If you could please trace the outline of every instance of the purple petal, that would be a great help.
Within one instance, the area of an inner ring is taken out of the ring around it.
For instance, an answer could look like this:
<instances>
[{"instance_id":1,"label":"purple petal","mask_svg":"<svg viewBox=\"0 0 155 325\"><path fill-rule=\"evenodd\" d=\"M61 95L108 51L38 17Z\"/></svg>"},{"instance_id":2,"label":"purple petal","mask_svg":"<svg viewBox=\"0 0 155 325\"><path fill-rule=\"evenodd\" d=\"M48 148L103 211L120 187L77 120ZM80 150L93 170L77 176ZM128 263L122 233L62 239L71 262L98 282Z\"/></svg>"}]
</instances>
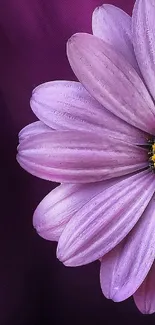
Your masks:
<instances>
[{"instance_id":1,"label":"purple petal","mask_svg":"<svg viewBox=\"0 0 155 325\"><path fill-rule=\"evenodd\" d=\"M146 209L137 224L124 241L112 251L103 257L101 264L101 274L100 272L101 287L103 292L106 297L118 302L126 299L132 295L137 289L141 284L147 275L149 271L154 260L155 254L155 197L153 196L152 200L151 200ZM155 177L153 174L152 185L155 184ZM144 187L145 190L145 184Z\"/></svg>"},{"instance_id":2,"label":"purple petal","mask_svg":"<svg viewBox=\"0 0 155 325\"><path fill-rule=\"evenodd\" d=\"M105 128L116 137L122 139L122 140L139 144L145 143L147 135L143 132L130 125L107 110L92 97L80 83L71 81L51 81L53 82L48 82L37 87L33 92L31 100L31 107L36 116L47 125L58 130L68 130L72 129L74 130L95 132L101 134L104 127Z\"/></svg>"},{"instance_id":3,"label":"purple petal","mask_svg":"<svg viewBox=\"0 0 155 325\"><path fill-rule=\"evenodd\" d=\"M74 34L68 42L67 50L69 61L74 72L80 81L90 93L95 98L107 109L127 122L145 131L155 135L155 107L149 94L145 86L137 73L121 54L115 51L112 46L100 39L92 35L80 33L82 34Z\"/></svg>"},{"instance_id":4,"label":"purple petal","mask_svg":"<svg viewBox=\"0 0 155 325\"><path fill-rule=\"evenodd\" d=\"M39 177L50 180L59 182L84 183L100 181L102 180L124 175L148 166L148 162L147 151L142 148L133 145L113 138L103 131L102 136L100 135L87 132L65 131L59 131L39 134L30 137L21 142L18 147L18 154L17 159L21 166L29 172Z\"/></svg>"},{"instance_id":5,"label":"purple petal","mask_svg":"<svg viewBox=\"0 0 155 325\"><path fill-rule=\"evenodd\" d=\"M50 132L53 130L46 125L40 121L35 121L37 122L32 122L34 123L29 124L22 129L19 133L19 142L20 142L33 135L41 134L46 132Z\"/></svg>"},{"instance_id":6,"label":"purple petal","mask_svg":"<svg viewBox=\"0 0 155 325\"><path fill-rule=\"evenodd\" d=\"M139 74L139 69L136 60L133 48L131 37L131 17L127 13L120 9L112 5L108 4L104 4L101 6L96 8L93 14L92 19L92 26L93 34L98 37L102 39L106 42L112 45L115 49L115 50L120 52L135 69Z\"/></svg>"},{"instance_id":7,"label":"purple petal","mask_svg":"<svg viewBox=\"0 0 155 325\"><path fill-rule=\"evenodd\" d=\"M33 220L33 224L40 236L46 239L51 240L58 240L67 223L80 208L96 195L106 189L118 182L122 178L118 178L118 180L116 179L100 182L80 185L80 184L75 185L71 184L62 184L55 189L50 192L40 203L34 213Z\"/></svg>"},{"instance_id":8,"label":"purple petal","mask_svg":"<svg viewBox=\"0 0 155 325\"><path fill-rule=\"evenodd\" d=\"M155 86L154 88L155 80L155 20L155 4L154 0L137 0L133 12L132 24L133 36L133 40L134 48L137 60L142 74L146 84L152 95L155 100Z\"/></svg>"},{"instance_id":9,"label":"purple petal","mask_svg":"<svg viewBox=\"0 0 155 325\"><path fill-rule=\"evenodd\" d=\"M146 314L151 314L155 312L155 264L154 262L147 276L141 285L135 293L134 296L134 300L136 305L141 312L141 313ZM155 230L155 227L154 228ZM154 237L154 234L153 235Z\"/></svg>"},{"instance_id":10,"label":"purple petal","mask_svg":"<svg viewBox=\"0 0 155 325\"><path fill-rule=\"evenodd\" d=\"M102 192L92 199L79 210L68 223L59 240L57 252L58 257L66 266L74 266L86 264L100 258L114 248L131 230L141 216L149 202L154 192L155 184L155 175L148 171L144 171L117 183L117 184Z\"/></svg>"}]
</instances>

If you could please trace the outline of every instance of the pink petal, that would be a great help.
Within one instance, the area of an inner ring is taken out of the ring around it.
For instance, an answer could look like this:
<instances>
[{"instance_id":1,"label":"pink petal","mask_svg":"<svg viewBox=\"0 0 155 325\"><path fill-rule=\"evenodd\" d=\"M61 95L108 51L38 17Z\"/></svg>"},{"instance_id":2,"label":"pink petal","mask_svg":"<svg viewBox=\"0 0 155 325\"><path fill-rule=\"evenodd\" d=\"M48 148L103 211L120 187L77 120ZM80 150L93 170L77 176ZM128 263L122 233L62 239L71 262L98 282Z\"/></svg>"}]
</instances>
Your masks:
<instances>
[{"instance_id":1,"label":"pink petal","mask_svg":"<svg viewBox=\"0 0 155 325\"><path fill-rule=\"evenodd\" d=\"M19 133L19 142L20 142L29 137L33 135L40 134L47 132L51 132L53 130L46 125L40 121L35 121L37 122L34 122L30 124L29 124L22 129Z\"/></svg>"},{"instance_id":2,"label":"pink petal","mask_svg":"<svg viewBox=\"0 0 155 325\"><path fill-rule=\"evenodd\" d=\"M80 83L71 81L51 81L53 82L48 82L37 87L33 92L31 100L31 107L36 116L47 125L58 130L68 130L72 129L74 130L95 132L101 134L104 127L105 128L116 137L126 141L141 144L146 142L147 135L143 132L130 125L114 115L106 109L94 99Z\"/></svg>"},{"instance_id":3,"label":"pink petal","mask_svg":"<svg viewBox=\"0 0 155 325\"><path fill-rule=\"evenodd\" d=\"M102 39L106 42L112 45L115 49L115 50L120 52L135 69L139 74L139 69L136 60L133 48L131 37L131 17L126 13L122 10L112 5L108 4L104 4L101 6L96 8L93 14L92 19L92 26L93 34L98 37Z\"/></svg>"},{"instance_id":4,"label":"pink petal","mask_svg":"<svg viewBox=\"0 0 155 325\"><path fill-rule=\"evenodd\" d=\"M21 166L29 172L39 177L50 180L59 182L84 183L100 181L102 180L124 175L148 166L147 158L147 151L141 148L125 142L113 138L103 131L103 136L87 132L65 131L58 131L56 132L51 132L35 135L28 138L21 142L18 147L18 154L17 159Z\"/></svg>"},{"instance_id":5,"label":"pink petal","mask_svg":"<svg viewBox=\"0 0 155 325\"><path fill-rule=\"evenodd\" d=\"M118 302L126 299L132 295L142 283L149 271L154 260L155 254L155 200L154 195L148 206L143 209L144 212L141 218L133 229L129 234L125 240L120 243L115 249L103 257L101 264L101 274L100 272L101 287L103 292L106 297ZM155 177L153 174L152 185L155 185ZM150 196L148 201L149 203ZM145 184L144 187L145 190Z\"/></svg>"},{"instance_id":6,"label":"pink petal","mask_svg":"<svg viewBox=\"0 0 155 325\"><path fill-rule=\"evenodd\" d=\"M80 33L82 34L74 34L68 42L67 50L69 61L74 72L80 81L90 93L95 98L107 109L127 122L145 131L155 135L155 107L149 94L145 86L137 73L121 54L115 51L112 46L100 39L92 35Z\"/></svg>"},{"instance_id":7,"label":"pink petal","mask_svg":"<svg viewBox=\"0 0 155 325\"><path fill-rule=\"evenodd\" d=\"M152 95L155 100L155 86L154 88L155 80L155 4L154 0L137 0L133 12L132 24L133 36L133 40L134 48L137 60L142 74L146 84Z\"/></svg>"},{"instance_id":8,"label":"pink petal","mask_svg":"<svg viewBox=\"0 0 155 325\"><path fill-rule=\"evenodd\" d=\"M134 296L134 300L136 305L141 312L141 313L146 314L151 314L155 312L155 263L153 263L152 267L144 281L135 293Z\"/></svg>"},{"instance_id":9,"label":"pink petal","mask_svg":"<svg viewBox=\"0 0 155 325\"><path fill-rule=\"evenodd\" d=\"M55 189L50 192L40 203L34 213L33 220L33 224L40 236L46 239L51 240L58 240L67 223L80 208L96 195L102 191L118 182L122 178L119 178L102 182L100 182L80 185L80 184L75 185L71 184L62 184Z\"/></svg>"},{"instance_id":10,"label":"pink petal","mask_svg":"<svg viewBox=\"0 0 155 325\"><path fill-rule=\"evenodd\" d=\"M57 252L58 257L66 266L74 266L86 264L100 258L114 248L131 230L141 216L149 202L154 192L155 184L155 175L148 171L144 171L117 183L105 191L100 193L81 208L68 223L59 240Z\"/></svg>"}]
</instances>

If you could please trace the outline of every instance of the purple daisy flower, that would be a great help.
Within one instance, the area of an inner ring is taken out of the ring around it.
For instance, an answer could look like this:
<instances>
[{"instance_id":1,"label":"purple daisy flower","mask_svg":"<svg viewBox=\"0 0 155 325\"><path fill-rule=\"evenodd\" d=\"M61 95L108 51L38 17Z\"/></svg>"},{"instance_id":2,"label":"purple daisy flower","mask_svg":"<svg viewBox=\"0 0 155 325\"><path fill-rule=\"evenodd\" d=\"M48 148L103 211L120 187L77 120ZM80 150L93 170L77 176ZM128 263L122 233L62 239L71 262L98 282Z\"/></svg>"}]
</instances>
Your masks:
<instances>
[{"instance_id":1,"label":"purple daisy flower","mask_svg":"<svg viewBox=\"0 0 155 325\"><path fill-rule=\"evenodd\" d=\"M66 266L77 266L86 264L100 259L101 263L100 280L103 293L106 297L118 301L122 301L133 295L136 305L142 313L151 313L155 312L155 179L155 86L155 29L154 25L155 13L155 0L136 0L132 18L121 10L111 5L104 5L94 10L92 22L93 35L81 33L73 35L67 45L67 53L70 64L79 82L67 81L54 81L43 84L34 89L31 100L31 107L33 111L40 120L25 127L20 133L17 160L24 169L36 176L61 183L58 187L46 196L36 209L33 220L34 226L39 234L45 239L58 241L57 256Z\"/></svg>"}]
</instances>

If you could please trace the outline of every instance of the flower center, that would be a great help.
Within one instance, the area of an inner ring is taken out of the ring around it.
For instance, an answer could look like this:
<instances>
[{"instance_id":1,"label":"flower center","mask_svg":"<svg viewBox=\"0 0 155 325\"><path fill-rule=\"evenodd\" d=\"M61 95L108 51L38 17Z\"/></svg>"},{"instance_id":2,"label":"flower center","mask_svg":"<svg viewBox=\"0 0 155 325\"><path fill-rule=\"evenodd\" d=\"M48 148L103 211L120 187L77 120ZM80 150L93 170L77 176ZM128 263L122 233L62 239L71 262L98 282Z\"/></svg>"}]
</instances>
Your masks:
<instances>
[{"instance_id":1,"label":"flower center","mask_svg":"<svg viewBox=\"0 0 155 325\"><path fill-rule=\"evenodd\" d=\"M149 157L149 166L151 170L155 172L155 139L152 139L148 141L148 145L149 149L148 153Z\"/></svg>"}]
</instances>

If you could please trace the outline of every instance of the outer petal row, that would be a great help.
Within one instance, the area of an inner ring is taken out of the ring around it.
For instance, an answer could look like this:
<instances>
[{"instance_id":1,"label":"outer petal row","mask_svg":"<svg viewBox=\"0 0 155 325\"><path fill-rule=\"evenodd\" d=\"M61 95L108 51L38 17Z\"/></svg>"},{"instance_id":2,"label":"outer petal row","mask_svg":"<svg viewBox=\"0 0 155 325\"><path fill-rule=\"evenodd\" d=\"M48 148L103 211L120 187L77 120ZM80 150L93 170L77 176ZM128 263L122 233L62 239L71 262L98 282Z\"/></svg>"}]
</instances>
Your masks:
<instances>
[{"instance_id":1,"label":"outer petal row","mask_svg":"<svg viewBox=\"0 0 155 325\"><path fill-rule=\"evenodd\" d=\"M92 96L102 104L107 109L127 122L142 130L155 135L155 107L149 94L144 84L139 76L132 66L128 62L120 53L116 52L114 48L102 40L92 35L79 33L72 36L68 43L67 48L68 58L72 68L79 80L86 88Z\"/></svg>"},{"instance_id":2,"label":"outer petal row","mask_svg":"<svg viewBox=\"0 0 155 325\"><path fill-rule=\"evenodd\" d=\"M116 183L122 179L120 178L116 179L110 180L107 181L87 184L62 184L55 189L50 192L40 203L36 209L34 213L33 220L33 224L40 236L46 239L51 240L58 240L60 236L68 222L79 209L85 204L91 200L94 196L108 188Z\"/></svg>"},{"instance_id":3,"label":"outer petal row","mask_svg":"<svg viewBox=\"0 0 155 325\"><path fill-rule=\"evenodd\" d=\"M130 231L137 222L146 208L154 192L155 184L155 176L148 171L145 171L121 181L97 195L81 208L68 223L59 240L57 252L58 257L65 265L74 266L86 264L100 258L114 248Z\"/></svg>"},{"instance_id":4,"label":"outer petal row","mask_svg":"<svg viewBox=\"0 0 155 325\"><path fill-rule=\"evenodd\" d=\"M131 17L126 13L122 10L112 5L106 4L96 8L93 14L92 19L92 26L93 34L98 37L102 39L106 42L112 45L115 49L117 51L121 53L135 69L139 74L139 69L137 64L132 43L131 26Z\"/></svg>"},{"instance_id":5,"label":"outer petal row","mask_svg":"<svg viewBox=\"0 0 155 325\"><path fill-rule=\"evenodd\" d=\"M133 40L134 48L137 60L144 79L154 99L155 99L155 86L154 88L155 80L155 21L154 23L155 15L155 0L137 0L133 11L132 24Z\"/></svg>"},{"instance_id":6,"label":"outer petal row","mask_svg":"<svg viewBox=\"0 0 155 325\"><path fill-rule=\"evenodd\" d=\"M67 81L53 81L40 85L34 89L31 100L31 107L36 116L47 125L58 130L72 130L87 131L102 134L103 127L104 128L116 137L128 142L131 142L139 144L146 142L147 135L143 132L135 128L114 115L97 102L79 82Z\"/></svg>"},{"instance_id":7,"label":"outer petal row","mask_svg":"<svg viewBox=\"0 0 155 325\"><path fill-rule=\"evenodd\" d=\"M154 262L149 273L139 288L135 293L134 296L134 300L138 308L142 313L147 314L151 314L155 312L155 262ZM153 225L153 231L155 228L153 223ZM153 238L154 238L154 233L152 234ZM147 256L148 258L148 253ZM152 243L152 240L151 241Z\"/></svg>"},{"instance_id":8,"label":"outer petal row","mask_svg":"<svg viewBox=\"0 0 155 325\"><path fill-rule=\"evenodd\" d=\"M129 234L114 250L109 253L102 259L101 268L101 272L100 276L101 280L101 285L103 292L107 298L111 298L115 301L121 301L126 299L132 295L137 289L141 284L147 275L153 263L155 256L155 197L153 196L142 216L133 229ZM139 292L144 289L144 284L139 291ZM136 299L138 296L138 291L135 297ZM153 184L155 184L155 180L153 180Z\"/></svg>"}]
</instances>

